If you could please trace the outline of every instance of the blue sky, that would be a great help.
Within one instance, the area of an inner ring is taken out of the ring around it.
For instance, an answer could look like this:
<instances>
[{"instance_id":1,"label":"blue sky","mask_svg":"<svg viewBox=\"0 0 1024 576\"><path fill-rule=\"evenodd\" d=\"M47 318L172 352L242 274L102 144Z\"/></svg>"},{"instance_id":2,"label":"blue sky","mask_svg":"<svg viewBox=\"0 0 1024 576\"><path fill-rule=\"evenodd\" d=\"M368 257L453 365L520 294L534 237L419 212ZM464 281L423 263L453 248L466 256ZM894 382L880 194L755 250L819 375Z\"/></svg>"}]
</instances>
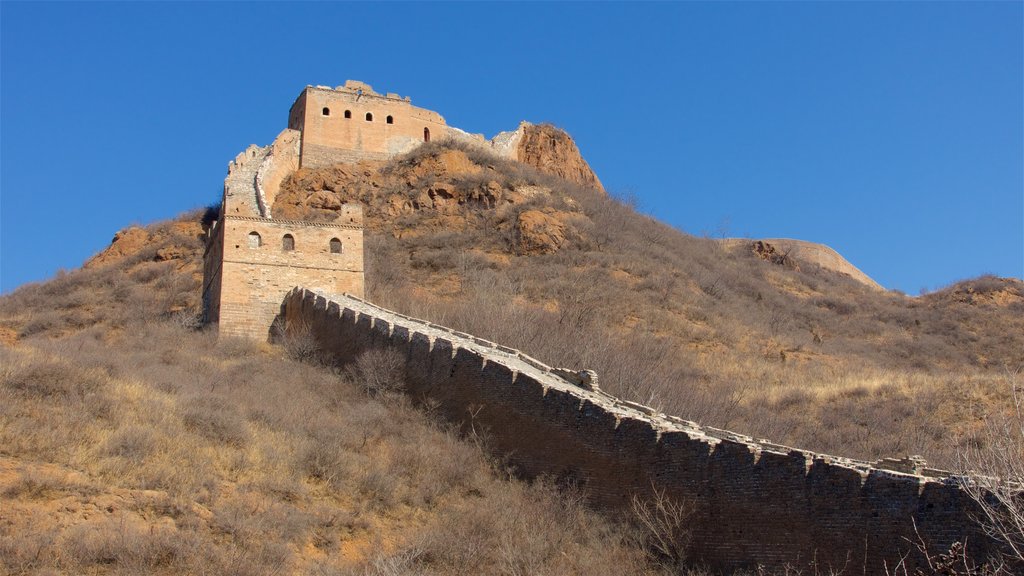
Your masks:
<instances>
[{"instance_id":1,"label":"blue sky","mask_svg":"<svg viewBox=\"0 0 1024 576\"><path fill-rule=\"evenodd\" d=\"M228 161L250 143L268 144L286 124L288 107L306 84L340 85L350 77L412 98L414 104L438 111L454 126L490 136L526 121L549 121L569 131L610 192L636 196L641 210L693 234L798 238L828 244L885 286L913 293L984 273L1024 276L1024 4L1018 2L517 3L371 4L325 3L3 3L0 8L0 286L4 292L79 265L128 224L153 222L219 200Z\"/></svg>"}]
</instances>

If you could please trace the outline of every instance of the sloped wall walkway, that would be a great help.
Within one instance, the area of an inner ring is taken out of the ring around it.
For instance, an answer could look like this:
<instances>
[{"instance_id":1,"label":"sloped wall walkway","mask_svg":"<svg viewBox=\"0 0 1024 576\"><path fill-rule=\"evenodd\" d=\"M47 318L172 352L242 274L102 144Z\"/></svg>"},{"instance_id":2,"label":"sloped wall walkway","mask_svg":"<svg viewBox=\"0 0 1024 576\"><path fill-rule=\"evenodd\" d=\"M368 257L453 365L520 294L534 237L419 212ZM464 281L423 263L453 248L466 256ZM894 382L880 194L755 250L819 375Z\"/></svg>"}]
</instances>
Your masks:
<instances>
[{"instance_id":1,"label":"sloped wall walkway","mask_svg":"<svg viewBox=\"0 0 1024 576\"><path fill-rule=\"evenodd\" d=\"M290 333L307 332L338 361L344 364L371 347L392 348L405 356L409 392L414 399L431 398L446 417L467 429L486 430L493 450L508 457L519 473L527 478L545 475L581 486L595 505L614 511L627 511L634 493L646 498L657 488L679 502L693 503L694 559L717 569L790 566L806 569L814 565L821 573L882 574L905 556L912 565L919 561L915 545L921 538L932 552L945 551L953 542L967 539L974 557L983 559L990 551L971 519L974 503L952 478L907 474L873 467L868 463L792 449L671 417L606 394L593 387L590 374L554 369L515 350L426 322L410 318L347 295L325 295L296 287L285 299L283 313Z\"/></svg>"}]
</instances>

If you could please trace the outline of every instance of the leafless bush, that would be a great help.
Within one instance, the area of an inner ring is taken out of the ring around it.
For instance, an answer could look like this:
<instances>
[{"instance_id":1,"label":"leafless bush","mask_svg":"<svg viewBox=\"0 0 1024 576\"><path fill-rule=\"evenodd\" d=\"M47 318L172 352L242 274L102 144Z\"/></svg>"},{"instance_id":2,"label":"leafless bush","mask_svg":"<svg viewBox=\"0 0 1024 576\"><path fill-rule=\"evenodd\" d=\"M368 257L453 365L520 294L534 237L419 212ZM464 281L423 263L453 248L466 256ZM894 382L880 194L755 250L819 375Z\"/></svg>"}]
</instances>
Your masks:
<instances>
[{"instance_id":1,"label":"leafless bush","mask_svg":"<svg viewBox=\"0 0 1024 576\"><path fill-rule=\"evenodd\" d=\"M977 520L986 534L1004 547L1003 559L1009 574L1014 570L1024 570L1024 390L1017 384L1018 374L1008 372L1007 377L1012 402L1009 413L987 413L982 441L960 449L961 468L965 474L964 488L977 505L981 512Z\"/></svg>"},{"instance_id":2,"label":"leafless bush","mask_svg":"<svg viewBox=\"0 0 1024 576\"><path fill-rule=\"evenodd\" d=\"M151 454L156 444L156 434L153 428L134 425L117 430L108 440L105 447L106 453L124 458L135 463L140 463Z\"/></svg>"},{"instance_id":3,"label":"leafless bush","mask_svg":"<svg viewBox=\"0 0 1024 576\"><path fill-rule=\"evenodd\" d=\"M271 329L275 342L283 347L291 358L297 361L319 363L323 358L319 343L312 331L307 324L301 322L287 327L285 320L279 317L275 320Z\"/></svg>"},{"instance_id":4,"label":"leafless bush","mask_svg":"<svg viewBox=\"0 0 1024 576\"><path fill-rule=\"evenodd\" d=\"M684 566L689 554L692 535L689 521L694 511L694 504L678 502L667 496L665 490L653 486L650 498L643 498L635 494L632 499L632 509L633 519L639 527L642 545L649 551L652 560L667 567L680 568Z\"/></svg>"},{"instance_id":5,"label":"leafless bush","mask_svg":"<svg viewBox=\"0 0 1024 576\"><path fill-rule=\"evenodd\" d=\"M380 396L400 392L405 389L405 359L399 352L389 349L372 349L361 353L347 369L351 379L365 391L372 396Z\"/></svg>"},{"instance_id":6,"label":"leafless bush","mask_svg":"<svg viewBox=\"0 0 1024 576\"><path fill-rule=\"evenodd\" d=\"M246 423L234 404L221 397L215 396L197 396L186 401L183 406L181 418L186 427L208 439L233 446L243 446L248 442L250 435Z\"/></svg>"}]
</instances>

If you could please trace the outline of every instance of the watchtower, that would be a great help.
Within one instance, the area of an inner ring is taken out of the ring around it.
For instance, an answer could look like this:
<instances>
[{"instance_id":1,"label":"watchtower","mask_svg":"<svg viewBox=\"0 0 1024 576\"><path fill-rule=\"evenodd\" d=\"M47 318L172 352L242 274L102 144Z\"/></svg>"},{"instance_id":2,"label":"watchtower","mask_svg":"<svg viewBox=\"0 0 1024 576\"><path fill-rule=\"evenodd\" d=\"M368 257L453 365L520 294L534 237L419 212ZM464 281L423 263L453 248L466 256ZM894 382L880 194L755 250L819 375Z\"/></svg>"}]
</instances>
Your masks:
<instances>
[{"instance_id":1,"label":"watchtower","mask_svg":"<svg viewBox=\"0 0 1024 576\"><path fill-rule=\"evenodd\" d=\"M369 84L349 79L344 85L332 89L325 86L307 86L293 103L289 113L288 128L301 132L300 167L316 167L367 159L383 160L409 151L424 142L448 136L449 128L441 114L413 106L409 97L402 97L394 93L378 94Z\"/></svg>"},{"instance_id":2,"label":"watchtower","mask_svg":"<svg viewBox=\"0 0 1024 576\"><path fill-rule=\"evenodd\" d=\"M263 181L280 179L275 175L281 168L293 165L287 146L281 145L290 131L286 130L274 145L263 147L251 146L229 165L219 219L209 231L204 261L203 302L206 322L218 324L219 334L263 340L267 339L287 291L296 286L309 287L336 294L347 293L361 297L364 292L363 259L363 206L356 204L344 204L333 222L312 222L272 218L270 196L263 189Z\"/></svg>"}]
</instances>

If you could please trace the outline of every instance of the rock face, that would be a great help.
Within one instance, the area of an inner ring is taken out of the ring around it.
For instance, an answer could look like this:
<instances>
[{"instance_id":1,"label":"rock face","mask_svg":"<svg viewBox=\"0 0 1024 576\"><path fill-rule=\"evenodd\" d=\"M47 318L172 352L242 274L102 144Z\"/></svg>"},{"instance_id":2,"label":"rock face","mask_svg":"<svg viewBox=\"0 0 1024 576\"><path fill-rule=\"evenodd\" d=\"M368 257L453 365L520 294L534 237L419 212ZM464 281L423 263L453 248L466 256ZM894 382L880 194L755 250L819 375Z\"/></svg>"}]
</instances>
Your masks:
<instances>
[{"instance_id":1,"label":"rock face","mask_svg":"<svg viewBox=\"0 0 1024 576\"><path fill-rule=\"evenodd\" d=\"M528 210L519 214L516 226L516 247L518 252L522 254L545 254L554 252L565 243L565 224L554 215L537 210Z\"/></svg>"},{"instance_id":2,"label":"rock face","mask_svg":"<svg viewBox=\"0 0 1024 576\"><path fill-rule=\"evenodd\" d=\"M154 250L146 260L156 261L185 260L196 251L198 239L204 235L200 222L185 220L169 222L161 226L145 228L138 226L131 226L116 233L109 246L86 261L83 266L87 269L122 261L130 257L137 257L148 249ZM157 250L157 245L165 245Z\"/></svg>"},{"instance_id":3,"label":"rock face","mask_svg":"<svg viewBox=\"0 0 1024 576\"><path fill-rule=\"evenodd\" d=\"M589 165L583 158L571 136L564 131L548 124L534 125L525 124L520 127L522 134L518 141L515 159L523 163L534 167L541 171L581 185L594 187L603 191L601 183Z\"/></svg>"}]
</instances>

